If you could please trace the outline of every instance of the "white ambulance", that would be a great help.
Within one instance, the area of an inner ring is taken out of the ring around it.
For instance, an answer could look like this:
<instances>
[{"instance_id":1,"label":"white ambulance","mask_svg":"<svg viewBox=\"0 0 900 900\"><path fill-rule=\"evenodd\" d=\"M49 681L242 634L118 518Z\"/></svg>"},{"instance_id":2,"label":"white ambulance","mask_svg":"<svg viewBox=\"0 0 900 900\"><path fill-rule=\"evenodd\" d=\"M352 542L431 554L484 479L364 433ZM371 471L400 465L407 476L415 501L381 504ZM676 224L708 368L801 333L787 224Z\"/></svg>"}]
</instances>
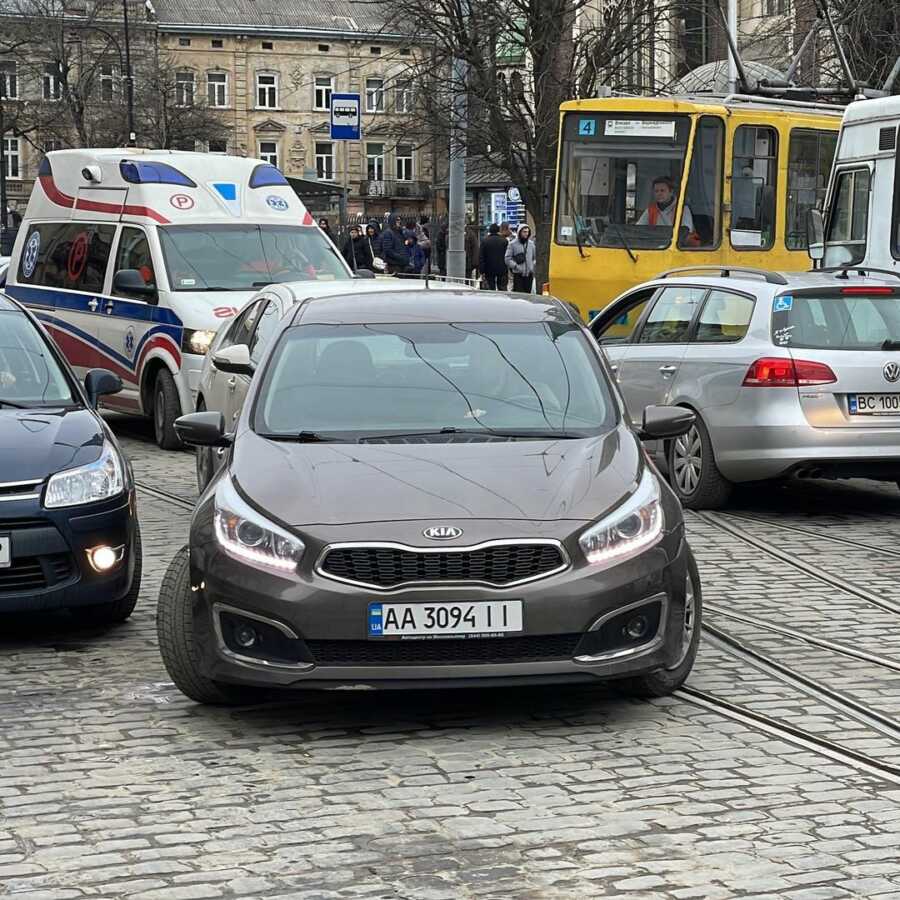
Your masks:
<instances>
[{"instance_id":1,"label":"white ambulance","mask_svg":"<svg viewBox=\"0 0 900 900\"><path fill-rule=\"evenodd\" d=\"M180 414L192 411L204 356L220 324L238 311L263 286L278 282L349 281L354 275L276 167L259 160L196 153L128 148L55 151L44 158L10 260L6 291L37 314L80 375L92 367L108 368L123 378L124 391L107 399L110 408L153 416L157 442L165 449L180 446L172 424Z\"/></svg>"}]
</instances>

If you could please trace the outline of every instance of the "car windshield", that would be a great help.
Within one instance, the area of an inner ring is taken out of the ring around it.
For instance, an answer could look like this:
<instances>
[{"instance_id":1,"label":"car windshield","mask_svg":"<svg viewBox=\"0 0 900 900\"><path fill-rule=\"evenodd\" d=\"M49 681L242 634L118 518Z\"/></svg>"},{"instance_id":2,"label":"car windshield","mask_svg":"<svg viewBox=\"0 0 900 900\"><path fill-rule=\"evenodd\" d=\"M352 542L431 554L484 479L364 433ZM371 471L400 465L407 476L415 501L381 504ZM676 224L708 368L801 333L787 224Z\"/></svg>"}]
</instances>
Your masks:
<instances>
[{"instance_id":1,"label":"car windshield","mask_svg":"<svg viewBox=\"0 0 900 900\"><path fill-rule=\"evenodd\" d=\"M231 290L248 291L275 282L348 280L350 276L327 238L317 228L296 226L272 226L247 224L226 224L197 226L168 226L158 229L171 288L175 291Z\"/></svg>"},{"instance_id":2,"label":"car windshield","mask_svg":"<svg viewBox=\"0 0 900 900\"><path fill-rule=\"evenodd\" d=\"M772 325L773 341L780 346L795 348L866 350L887 349L893 343L900 345L900 295L848 296L794 296L776 297L773 304Z\"/></svg>"},{"instance_id":3,"label":"car windshield","mask_svg":"<svg viewBox=\"0 0 900 900\"><path fill-rule=\"evenodd\" d=\"M438 324L302 325L286 330L267 368L256 407L254 429L273 436L325 434L351 439L459 431L484 435L500 434L507 437L588 436L608 430L615 421L615 409L597 358L580 329L568 323L442 323Z\"/></svg>"},{"instance_id":4,"label":"car windshield","mask_svg":"<svg viewBox=\"0 0 900 900\"><path fill-rule=\"evenodd\" d=\"M48 406L68 406L76 402L67 379L44 340L30 320L19 312L9 311L0 311L0 410L8 405L29 407Z\"/></svg>"}]
</instances>

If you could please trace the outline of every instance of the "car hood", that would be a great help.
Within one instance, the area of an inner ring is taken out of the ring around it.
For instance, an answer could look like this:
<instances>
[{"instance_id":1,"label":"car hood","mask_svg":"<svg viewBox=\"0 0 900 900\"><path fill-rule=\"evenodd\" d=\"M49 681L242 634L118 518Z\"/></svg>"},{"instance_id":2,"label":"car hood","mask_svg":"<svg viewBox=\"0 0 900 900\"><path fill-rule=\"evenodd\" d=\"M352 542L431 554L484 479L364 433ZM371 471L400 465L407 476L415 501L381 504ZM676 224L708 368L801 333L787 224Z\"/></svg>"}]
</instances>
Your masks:
<instances>
[{"instance_id":1,"label":"car hood","mask_svg":"<svg viewBox=\"0 0 900 900\"><path fill-rule=\"evenodd\" d=\"M617 505L632 490L640 468L640 450L634 435L622 425L602 436L580 440L394 444L305 444L265 440L247 429L237 437L230 471L237 486L255 506L285 524L297 527L383 521L489 519L546 521L557 520L592 521Z\"/></svg>"},{"instance_id":2,"label":"car hood","mask_svg":"<svg viewBox=\"0 0 900 900\"><path fill-rule=\"evenodd\" d=\"M100 455L105 435L102 426L95 415L88 409L39 409L21 410L0 408L0 482L41 480L58 471L95 461Z\"/></svg>"}]
</instances>

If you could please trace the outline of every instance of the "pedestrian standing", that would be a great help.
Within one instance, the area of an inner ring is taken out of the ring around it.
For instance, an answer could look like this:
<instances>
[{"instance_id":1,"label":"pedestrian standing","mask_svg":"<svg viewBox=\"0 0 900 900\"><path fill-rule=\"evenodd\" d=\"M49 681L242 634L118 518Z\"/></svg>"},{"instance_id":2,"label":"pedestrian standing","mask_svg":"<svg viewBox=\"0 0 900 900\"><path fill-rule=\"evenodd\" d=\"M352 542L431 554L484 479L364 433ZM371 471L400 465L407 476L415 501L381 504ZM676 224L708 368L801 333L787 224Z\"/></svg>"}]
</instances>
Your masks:
<instances>
[{"instance_id":1,"label":"pedestrian standing","mask_svg":"<svg viewBox=\"0 0 900 900\"><path fill-rule=\"evenodd\" d=\"M415 227L404 229L403 234L407 257L407 262L405 270L405 274L410 275L418 275L422 272L425 262L425 254L418 242Z\"/></svg>"},{"instance_id":2,"label":"pedestrian standing","mask_svg":"<svg viewBox=\"0 0 900 900\"><path fill-rule=\"evenodd\" d=\"M373 271L384 273L386 267L384 261L381 257L381 240L378 227L376 223L370 222L366 227L365 239L369 254L372 258L373 264Z\"/></svg>"},{"instance_id":3,"label":"pedestrian standing","mask_svg":"<svg viewBox=\"0 0 900 900\"><path fill-rule=\"evenodd\" d=\"M448 222L444 222L441 226L436 237L434 250L439 274L446 277L447 271L447 257L449 230Z\"/></svg>"},{"instance_id":4,"label":"pedestrian standing","mask_svg":"<svg viewBox=\"0 0 900 900\"><path fill-rule=\"evenodd\" d=\"M383 233L381 239L381 253L389 274L397 274L405 272L409 261L409 258L399 216L389 220L389 226Z\"/></svg>"},{"instance_id":5,"label":"pedestrian standing","mask_svg":"<svg viewBox=\"0 0 900 900\"><path fill-rule=\"evenodd\" d=\"M482 274L485 289L506 291L508 281L508 271L505 259L508 241L500 235L498 223L493 223L489 226L488 234L481 243L479 254L479 269Z\"/></svg>"},{"instance_id":6,"label":"pedestrian standing","mask_svg":"<svg viewBox=\"0 0 900 900\"><path fill-rule=\"evenodd\" d=\"M517 237L508 244L505 255L506 266L513 274L513 290L517 292L531 293L533 284L536 260L536 250L529 226L523 224L518 230Z\"/></svg>"},{"instance_id":7,"label":"pedestrian standing","mask_svg":"<svg viewBox=\"0 0 900 900\"><path fill-rule=\"evenodd\" d=\"M328 237L332 244L336 247L337 245L335 238L330 228L329 221L326 217L319 218L318 224L323 233Z\"/></svg>"},{"instance_id":8,"label":"pedestrian standing","mask_svg":"<svg viewBox=\"0 0 900 900\"><path fill-rule=\"evenodd\" d=\"M505 221L500 223L499 229L499 233L507 242L511 241L514 237L511 230L509 222Z\"/></svg>"},{"instance_id":9,"label":"pedestrian standing","mask_svg":"<svg viewBox=\"0 0 900 900\"><path fill-rule=\"evenodd\" d=\"M466 268L465 273L465 277L469 279L477 279L478 275L479 248L478 231L474 223L470 222L465 227L465 261Z\"/></svg>"},{"instance_id":10,"label":"pedestrian standing","mask_svg":"<svg viewBox=\"0 0 900 900\"><path fill-rule=\"evenodd\" d=\"M422 214L416 227L417 242L419 246L423 251L425 258L425 262L423 268L423 272L427 274L431 272L431 264L432 244L429 223L429 217Z\"/></svg>"},{"instance_id":11,"label":"pedestrian standing","mask_svg":"<svg viewBox=\"0 0 900 900\"><path fill-rule=\"evenodd\" d=\"M361 269L373 270L373 256L366 240L363 236L358 225L351 225L349 231L349 235L341 252L353 271L357 271Z\"/></svg>"}]
</instances>

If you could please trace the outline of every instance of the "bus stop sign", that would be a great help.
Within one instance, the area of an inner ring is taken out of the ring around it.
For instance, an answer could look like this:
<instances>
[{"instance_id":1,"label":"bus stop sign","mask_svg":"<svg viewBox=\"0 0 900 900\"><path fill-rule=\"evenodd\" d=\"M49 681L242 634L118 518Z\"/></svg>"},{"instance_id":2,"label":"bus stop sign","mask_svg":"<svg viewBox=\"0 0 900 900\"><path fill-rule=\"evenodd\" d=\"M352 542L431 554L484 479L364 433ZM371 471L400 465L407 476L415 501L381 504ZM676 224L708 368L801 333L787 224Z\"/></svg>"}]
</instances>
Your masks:
<instances>
[{"instance_id":1,"label":"bus stop sign","mask_svg":"<svg viewBox=\"0 0 900 900\"><path fill-rule=\"evenodd\" d=\"M360 118L360 93L332 93L331 100L330 136L332 140L359 140L361 135Z\"/></svg>"}]
</instances>

